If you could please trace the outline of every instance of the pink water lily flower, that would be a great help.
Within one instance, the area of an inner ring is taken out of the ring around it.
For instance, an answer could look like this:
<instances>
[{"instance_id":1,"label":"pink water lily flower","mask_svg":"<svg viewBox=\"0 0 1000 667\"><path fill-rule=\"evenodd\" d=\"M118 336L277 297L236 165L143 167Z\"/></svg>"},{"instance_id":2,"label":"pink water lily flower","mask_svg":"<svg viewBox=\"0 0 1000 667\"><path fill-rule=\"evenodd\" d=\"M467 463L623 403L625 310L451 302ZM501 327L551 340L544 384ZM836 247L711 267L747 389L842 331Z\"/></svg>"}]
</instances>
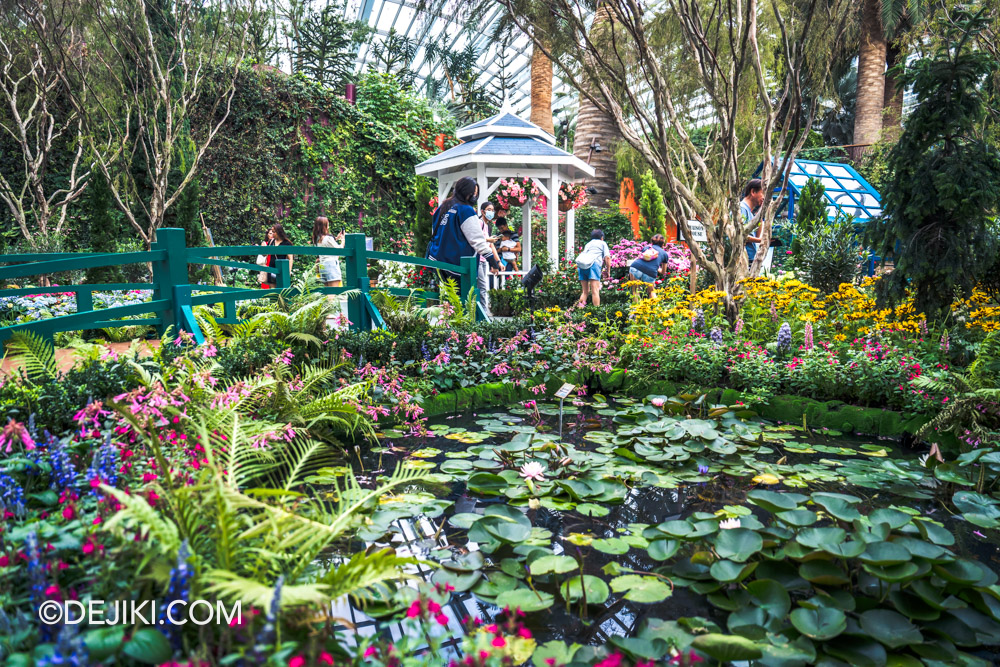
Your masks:
<instances>
[{"instance_id":1,"label":"pink water lily flower","mask_svg":"<svg viewBox=\"0 0 1000 667\"><path fill-rule=\"evenodd\" d=\"M538 462L532 461L521 467L520 472L520 476L528 480L544 481L544 474L546 470L544 466Z\"/></svg>"}]
</instances>

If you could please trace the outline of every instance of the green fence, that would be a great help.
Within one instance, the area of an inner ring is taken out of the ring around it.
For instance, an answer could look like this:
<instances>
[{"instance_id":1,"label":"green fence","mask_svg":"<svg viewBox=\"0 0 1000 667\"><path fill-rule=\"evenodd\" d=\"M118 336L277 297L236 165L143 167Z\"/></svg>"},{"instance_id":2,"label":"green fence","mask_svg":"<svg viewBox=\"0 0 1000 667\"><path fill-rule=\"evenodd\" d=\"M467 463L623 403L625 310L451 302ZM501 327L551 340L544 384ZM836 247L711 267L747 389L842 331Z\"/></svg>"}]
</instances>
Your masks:
<instances>
[{"instance_id":1,"label":"green fence","mask_svg":"<svg viewBox=\"0 0 1000 667\"><path fill-rule=\"evenodd\" d=\"M333 295L354 292L348 300L348 317L354 330L368 330L385 327L382 318L370 297L369 260L381 260L447 271L457 275L461 294L477 291L478 257L464 257L459 266L415 257L366 250L365 234L347 234L343 249L306 246L282 246L279 250L260 246L186 247L184 229L162 228L149 251L116 254L66 253L0 255L0 287L12 280L64 272L148 262L152 269L152 282L66 285L43 287L0 289L0 297L73 292L77 303L77 313L0 328L0 345L16 331L30 331L49 339L57 332L142 325L153 325L161 335L170 327L191 332L199 345L205 340L194 315L194 306L222 303L224 316L218 321L227 324L239 323L236 306L239 302L273 295L275 290L189 284L188 264L199 264L250 270L255 275L265 267L222 257L240 257L279 253L294 256L334 256L344 258L343 287L319 287L318 292ZM152 290L152 299L147 302L98 310L93 309L93 292ZM276 289L281 290L290 287L289 260L278 260L269 271L276 274ZM436 298L438 294L422 291L421 296L426 299ZM408 290L388 289L393 294L408 294ZM485 316L477 306L477 319Z\"/></svg>"}]
</instances>

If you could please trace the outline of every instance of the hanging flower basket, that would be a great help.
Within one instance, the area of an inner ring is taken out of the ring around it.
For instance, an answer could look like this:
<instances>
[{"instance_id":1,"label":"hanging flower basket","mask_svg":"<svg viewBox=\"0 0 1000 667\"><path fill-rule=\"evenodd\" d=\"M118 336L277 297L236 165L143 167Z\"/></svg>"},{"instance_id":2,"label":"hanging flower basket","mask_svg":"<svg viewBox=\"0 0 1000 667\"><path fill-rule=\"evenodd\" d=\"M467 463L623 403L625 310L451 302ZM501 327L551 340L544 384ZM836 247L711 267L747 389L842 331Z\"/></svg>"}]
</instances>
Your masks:
<instances>
[{"instance_id":1,"label":"hanging flower basket","mask_svg":"<svg viewBox=\"0 0 1000 667\"><path fill-rule=\"evenodd\" d=\"M497 189L496 201L499 208L505 211L509 211L510 207L523 205L527 201L528 197L537 197L538 193L537 188L531 179L501 179L500 185Z\"/></svg>"},{"instance_id":2,"label":"hanging flower basket","mask_svg":"<svg viewBox=\"0 0 1000 667\"><path fill-rule=\"evenodd\" d=\"M579 208L587 204L588 198L585 186L581 183L564 183L560 186L559 193L559 211L564 212Z\"/></svg>"}]
</instances>

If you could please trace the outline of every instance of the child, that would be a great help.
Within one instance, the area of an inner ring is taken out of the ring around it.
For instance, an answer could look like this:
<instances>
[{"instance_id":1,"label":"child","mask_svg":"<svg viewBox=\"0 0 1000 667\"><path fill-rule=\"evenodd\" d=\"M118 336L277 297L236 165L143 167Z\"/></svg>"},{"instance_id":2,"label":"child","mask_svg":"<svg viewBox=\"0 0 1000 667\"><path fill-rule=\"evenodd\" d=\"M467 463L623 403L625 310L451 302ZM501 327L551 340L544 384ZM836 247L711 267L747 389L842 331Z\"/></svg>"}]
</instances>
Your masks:
<instances>
[{"instance_id":1,"label":"child","mask_svg":"<svg viewBox=\"0 0 1000 667\"><path fill-rule=\"evenodd\" d=\"M512 234L511 229L507 228L501 231L502 240L499 245L501 253L501 261L506 271L518 271L517 258L517 254L521 249L520 244L512 239Z\"/></svg>"}]
</instances>

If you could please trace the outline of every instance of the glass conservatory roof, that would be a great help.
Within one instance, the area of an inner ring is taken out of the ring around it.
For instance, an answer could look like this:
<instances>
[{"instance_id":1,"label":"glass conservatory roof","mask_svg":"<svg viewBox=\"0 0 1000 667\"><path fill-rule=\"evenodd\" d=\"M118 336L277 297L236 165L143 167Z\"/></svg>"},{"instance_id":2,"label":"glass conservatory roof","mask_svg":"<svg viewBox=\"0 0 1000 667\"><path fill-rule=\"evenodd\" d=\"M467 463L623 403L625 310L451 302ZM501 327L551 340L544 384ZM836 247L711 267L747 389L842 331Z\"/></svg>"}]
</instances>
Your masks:
<instances>
[{"instance_id":1,"label":"glass conservatory roof","mask_svg":"<svg viewBox=\"0 0 1000 667\"><path fill-rule=\"evenodd\" d=\"M532 45L529 37L515 29L507 46L493 40L492 36L505 8L497 1L480 14L472 13L476 3L469 0L348 0L345 7L345 19L365 22L375 31L359 49L357 59L358 72L367 70L379 46L385 44L392 31L396 38L405 37L413 47L413 56L408 68L416 74L416 90L427 90L428 81L440 81L445 77L440 64L428 60L427 45L446 46L457 53L471 45L477 55L477 66L480 72L477 84L487 89L493 89L504 74L511 83L504 91L512 112L527 117L530 107L530 64ZM561 118L559 109L576 105L577 97L557 76L553 82L553 111L557 124Z\"/></svg>"},{"instance_id":2,"label":"glass conservatory roof","mask_svg":"<svg viewBox=\"0 0 1000 667\"><path fill-rule=\"evenodd\" d=\"M827 203L828 217L833 220L839 210L854 216L857 222L865 221L881 214L881 196L854 168L847 164L796 159L793 163L789 178L789 186L797 197L810 178L818 179L824 186Z\"/></svg>"}]
</instances>

